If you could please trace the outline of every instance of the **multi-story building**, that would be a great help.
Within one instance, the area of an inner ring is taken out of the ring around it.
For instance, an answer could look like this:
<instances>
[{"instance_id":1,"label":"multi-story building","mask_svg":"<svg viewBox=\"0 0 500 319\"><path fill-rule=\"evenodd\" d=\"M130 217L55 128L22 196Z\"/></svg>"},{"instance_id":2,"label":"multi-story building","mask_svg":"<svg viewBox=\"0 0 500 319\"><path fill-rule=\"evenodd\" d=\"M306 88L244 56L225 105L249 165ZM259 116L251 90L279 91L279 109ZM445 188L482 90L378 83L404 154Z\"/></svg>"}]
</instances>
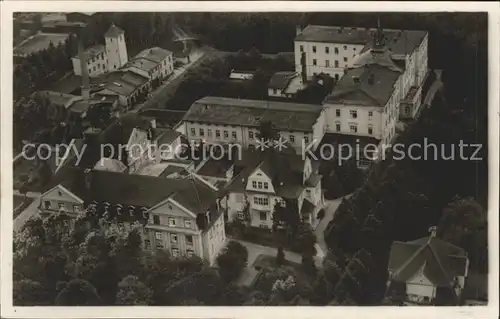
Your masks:
<instances>
[{"instance_id":1,"label":"multi-story building","mask_svg":"<svg viewBox=\"0 0 500 319\"><path fill-rule=\"evenodd\" d=\"M117 70L123 66L128 62L126 43L124 35L124 31L113 24L105 34L105 45L96 45L86 49L84 53L89 76L94 77L108 72ZM75 75L80 76L82 75L80 56L78 55L72 58L73 70Z\"/></svg>"},{"instance_id":2,"label":"multi-story building","mask_svg":"<svg viewBox=\"0 0 500 319\"><path fill-rule=\"evenodd\" d=\"M343 70L343 75L323 102L326 127L326 132L336 135L347 135L362 140L366 140L373 144L375 139L379 152L382 146L390 144L396 135L396 125L400 119L411 118L416 115L421 103L421 91L427 75L427 33L422 31L402 31L398 38L387 37L385 30L379 29L374 35L371 43L366 44L359 54L353 59L351 66ZM405 41L400 39L406 37Z\"/></svg>"},{"instance_id":3,"label":"multi-story building","mask_svg":"<svg viewBox=\"0 0 500 319\"><path fill-rule=\"evenodd\" d=\"M157 47L153 47L142 51L133 58L124 68L153 80L159 79L162 80L172 73L174 68L173 52Z\"/></svg>"},{"instance_id":4,"label":"multi-story building","mask_svg":"<svg viewBox=\"0 0 500 319\"><path fill-rule=\"evenodd\" d=\"M296 210L304 221L315 227L318 221L317 214L324 204L324 199L321 187L321 177L318 173L318 163L313 161L308 157L303 158L298 155L279 152L262 153L257 151L246 151L241 160L235 162L233 170L235 176L232 181L224 190L225 196L220 204L227 209L227 218L230 222L238 219L247 221L250 226L271 229L273 225L273 213L276 205L286 206L289 210ZM246 213L250 220L245 220Z\"/></svg>"},{"instance_id":5,"label":"multi-story building","mask_svg":"<svg viewBox=\"0 0 500 319\"><path fill-rule=\"evenodd\" d=\"M391 249L388 267L389 276L386 295L389 299L410 305L459 305L468 274L469 260L465 251L461 248L446 242L436 237L436 227L431 227L430 236L407 242L393 242Z\"/></svg>"},{"instance_id":6,"label":"multi-story building","mask_svg":"<svg viewBox=\"0 0 500 319\"><path fill-rule=\"evenodd\" d=\"M41 195L39 210L41 215L60 214L67 217L68 226L74 225L75 218L89 210L110 221L112 225L120 229L129 229L135 225L140 225L144 248L150 250L167 250L174 257L188 257L195 255L206 260L211 264L215 263L216 256L225 244L224 218L219 206L217 189L194 174L182 179L176 179L98 170L81 170L71 167L65 169L57 175L63 181L55 181L55 186Z\"/></svg>"},{"instance_id":7,"label":"multi-story building","mask_svg":"<svg viewBox=\"0 0 500 319\"><path fill-rule=\"evenodd\" d=\"M262 122L271 122L285 143L299 154L305 145L309 145L313 140L321 140L324 133L324 117L320 117L322 106L318 105L279 102L273 101L249 100L208 96L196 101L190 108L184 117L182 123L184 135L191 141L203 141L208 144L236 144L241 145L245 148L254 148L259 146L259 127Z\"/></svg>"},{"instance_id":8,"label":"multi-story building","mask_svg":"<svg viewBox=\"0 0 500 319\"><path fill-rule=\"evenodd\" d=\"M338 81L344 74L344 69L352 66L355 57L361 53L365 52L370 46L370 42L377 31L376 28L325 26L310 25L302 30L299 26L297 29L297 35L295 39L295 59L296 71L302 73L306 72L306 78L310 78L316 74L324 73L330 75ZM384 29L384 33L387 39L387 45L392 55L409 61L413 59L418 60L417 65L424 65L427 70L427 32L423 31L403 30L392 30Z\"/></svg>"}]
</instances>

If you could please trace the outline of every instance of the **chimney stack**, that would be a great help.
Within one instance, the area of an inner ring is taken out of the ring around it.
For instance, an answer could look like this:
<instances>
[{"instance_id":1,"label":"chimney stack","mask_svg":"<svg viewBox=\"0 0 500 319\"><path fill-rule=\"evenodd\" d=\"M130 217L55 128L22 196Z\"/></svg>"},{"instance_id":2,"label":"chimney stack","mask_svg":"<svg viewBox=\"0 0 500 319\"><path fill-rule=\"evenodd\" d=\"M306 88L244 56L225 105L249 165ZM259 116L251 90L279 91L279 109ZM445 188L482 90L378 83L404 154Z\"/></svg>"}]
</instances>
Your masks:
<instances>
[{"instance_id":1,"label":"chimney stack","mask_svg":"<svg viewBox=\"0 0 500 319\"><path fill-rule=\"evenodd\" d=\"M78 53L80 61L81 72L82 80L81 93L82 97L88 105L89 97L90 99L89 78L87 64L86 54L83 47L83 41L81 36L79 36L78 43Z\"/></svg>"}]
</instances>

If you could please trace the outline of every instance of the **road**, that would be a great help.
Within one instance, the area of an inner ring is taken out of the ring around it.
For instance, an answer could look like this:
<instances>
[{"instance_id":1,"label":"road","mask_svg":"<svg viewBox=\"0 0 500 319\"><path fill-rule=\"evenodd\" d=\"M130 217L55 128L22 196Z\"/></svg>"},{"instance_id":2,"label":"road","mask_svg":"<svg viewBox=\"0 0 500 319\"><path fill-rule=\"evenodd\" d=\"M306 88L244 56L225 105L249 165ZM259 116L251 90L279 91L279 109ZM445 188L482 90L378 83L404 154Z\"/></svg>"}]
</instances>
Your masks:
<instances>
[{"instance_id":1,"label":"road","mask_svg":"<svg viewBox=\"0 0 500 319\"><path fill-rule=\"evenodd\" d=\"M179 68L173 70L173 74L167 81L161 84L155 91L151 93L152 96L145 102L134 106L129 112L136 113L144 109L157 108L164 108L164 105L168 98L169 94L173 93L175 87L183 80L187 70L192 69L199 65L204 61L209 58L213 56L216 51L213 49L208 47L204 47L198 51L192 53L191 58L191 62Z\"/></svg>"},{"instance_id":2,"label":"road","mask_svg":"<svg viewBox=\"0 0 500 319\"><path fill-rule=\"evenodd\" d=\"M317 259L321 259L327 254L328 248L324 239L324 232L328 224L334 217L335 212L341 203L342 201L342 197L337 199L331 200L325 200L325 215L323 219L319 223L314 231L317 239L317 243L316 247L317 251ZM353 194L349 194L343 197L348 198Z\"/></svg>"}]
</instances>

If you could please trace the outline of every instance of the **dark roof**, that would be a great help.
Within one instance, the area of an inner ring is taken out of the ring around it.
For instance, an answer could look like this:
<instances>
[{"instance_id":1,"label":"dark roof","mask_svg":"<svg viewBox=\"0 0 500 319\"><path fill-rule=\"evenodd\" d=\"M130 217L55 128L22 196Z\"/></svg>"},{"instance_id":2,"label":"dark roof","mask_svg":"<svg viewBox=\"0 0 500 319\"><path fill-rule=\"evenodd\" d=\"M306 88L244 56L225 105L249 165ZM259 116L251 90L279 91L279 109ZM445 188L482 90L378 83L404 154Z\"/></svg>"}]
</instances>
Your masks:
<instances>
[{"instance_id":1,"label":"dark roof","mask_svg":"<svg viewBox=\"0 0 500 319\"><path fill-rule=\"evenodd\" d=\"M153 48L146 49L137 54L134 58L134 60L139 58L143 58L153 62L156 64L160 63L164 60L169 56L172 55L172 52L158 47L151 47Z\"/></svg>"},{"instance_id":2,"label":"dark roof","mask_svg":"<svg viewBox=\"0 0 500 319\"><path fill-rule=\"evenodd\" d=\"M305 187L303 184L303 173L304 161L300 155L280 153L276 152L264 153L257 151L252 151L248 150L243 152L242 158L246 159L235 163L235 174L238 174L225 189L225 192L243 192L249 177L256 169L260 169L271 179L277 196L289 199L296 199L301 194Z\"/></svg>"},{"instance_id":3,"label":"dark roof","mask_svg":"<svg viewBox=\"0 0 500 319\"><path fill-rule=\"evenodd\" d=\"M329 43L350 44L364 45L370 43L376 30L375 28L348 27L332 26L326 26L308 25L295 39L295 41L304 41ZM396 54L407 54L413 51L422 41L427 33L426 31L418 30L403 30L383 29L389 49Z\"/></svg>"},{"instance_id":4,"label":"dark roof","mask_svg":"<svg viewBox=\"0 0 500 319\"><path fill-rule=\"evenodd\" d=\"M122 116L110 125L99 135L99 139L100 143L104 144L108 143L115 144L126 144L129 140L131 134L136 127L142 130L147 130L150 126L150 122L143 118L133 113L130 113Z\"/></svg>"},{"instance_id":5,"label":"dark roof","mask_svg":"<svg viewBox=\"0 0 500 319\"><path fill-rule=\"evenodd\" d=\"M349 69L346 73L335 86L331 94L325 98L324 103L341 104L351 104L369 106L375 106L384 107L393 93L395 85L401 73L398 71L394 71L386 67L376 64L370 64L363 67ZM374 80L370 85L370 78Z\"/></svg>"},{"instance_id":6,"label":"dark roof","mask_svg":"<svg viewBox=\"0 0 500 319\"><path fill-rule=\"evenodd\" d=\"M117 37L125 33L124 32L124 31L118 27L114 24L111 25L111 26L105 34L104 36L107 37Z\"/></svg>"},{"instance_id":7,"label":"dark roof","mask_svg":"<svg viewBox=\"0 0 500 319\"><path fill-rule=\"evenodd\" d=\"M265 121L269 121L274 124L278 130L290 130L310 132L318 117L322 110L322 105L290 103L271 101L239 99L209 96L194 102L184 117L183 121L243 126L258 127L260 122Z\"/></svg>"},{"instance_id":8,"label":"dark roof","mask_svg":"<svg viewBox=\"0 0 500 319\"><path fill-rule=\"evenodd\" d=\"M186 170L185 167L174 165L169 165L157 176L160 177L165 177L165 178L172 174L182 172Z\"/></svg>"},{"instance_id":9,"label":"dark roof","mask_svg":"<svg viewBox=\"0 0 500 319\"><path fill-rule=\"evenodd\" d=\"M175 110L157 109L145 109L138 113L140 116L145 117L156 119L157 123L157 126L166 127L173 127L177 124L182 121L183 117L186 113L186 111Z\"/></svg>"},{"instance_id":10,"label":"dark roof","mask_svg":"<svg viewBox=\"0 0 500 319\"><path fill-rule=\"evenodd\" d=\"M272 89L286 89L288 86L290 82L294 77L299 76L297 72L291 71L282 71L280 72L276 72L271 78L268 84L268 87Z\"/></svg>"},{"instance_id":11,"label":"dark roof","mask_svg":"<svg viewBox=\"0 0 500 319\"><path fill-rule=\"evenodd\" d=\"M315 206L306 199L307 200L304 200L302 205L301 210L300 212L301 216L307 216L313 213L314 212Z\"/></svg>"},{"instance_id":12,"label":"dark roof","mask_svg":"<svg viewBox=\"0 0 500 319\"><path fill-rule=\"evenodd\" d=\"M155 129L158 146L165 144L170 144L182 134L174 130L167 129L163 129L159 128L161 129Z\"/></svg>"},{"instance_id":13,"label":"dark roof","mask_svg":"<svg viewBox=\"0 0 500 319\"><path fill-rule=\"evenodd\" d=\"M231 161L226 160L222 160L210 159L202 165L198 170L196 173L199 175L204 176L214 177L225 178L227 172L231 167L233 165Z\"/></svg>"},{"instance_id":14,"label":"dark roof","mask_svg":"<svg viewBox=\"0 0 500 319\"><path fill-rule=\"evenodd\" d=\"M391 248L388 269L394 274L392 280L399 282L405 282L417 273L416 272L423 268L423 274L434 284L441 287L449 287L453 286L453 281L456 276L464 276L466 269L466 264L467 256L464 250L433 236L429 236L414 241L406 242L394 242Z\"/></svg>"}]
</instances>

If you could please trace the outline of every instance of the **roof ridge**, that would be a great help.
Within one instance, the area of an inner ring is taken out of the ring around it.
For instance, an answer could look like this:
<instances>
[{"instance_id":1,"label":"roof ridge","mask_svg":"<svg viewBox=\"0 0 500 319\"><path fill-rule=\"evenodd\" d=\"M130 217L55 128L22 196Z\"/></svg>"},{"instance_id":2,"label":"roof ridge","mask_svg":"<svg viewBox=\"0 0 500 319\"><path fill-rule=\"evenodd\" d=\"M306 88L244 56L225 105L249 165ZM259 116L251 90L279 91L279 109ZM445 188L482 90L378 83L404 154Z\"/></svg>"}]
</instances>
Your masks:
<instances>
[{"instance_id":1,"label":"roof ridge","mask_svg":"<svg viewBox=\"0 0 500 319\"><path fill-rule=\"evenodd\" d=\"M450 278L448 273L441 262L439 255L435 250L432 244L432 242L435 237L433 236L429 236L429 239L426 245L427 247L428 245L430 249L432 254L436 260L438 264L440 269L443 273L448 282L449 285L450 281Z\"/></svg>"},{"instance_id":2,"label":"roof ridge","mask_svg":"<svg viewBox=\"0 0 500 319\"><path fill-rule=\"evenodd\" d=\"M417 256L424 250L427 245L426 243L425 245L423 245L418 249L416 251L401 267L394 272L394 277L400 274L416 257Z\"/></svg>"}]
</instances>

